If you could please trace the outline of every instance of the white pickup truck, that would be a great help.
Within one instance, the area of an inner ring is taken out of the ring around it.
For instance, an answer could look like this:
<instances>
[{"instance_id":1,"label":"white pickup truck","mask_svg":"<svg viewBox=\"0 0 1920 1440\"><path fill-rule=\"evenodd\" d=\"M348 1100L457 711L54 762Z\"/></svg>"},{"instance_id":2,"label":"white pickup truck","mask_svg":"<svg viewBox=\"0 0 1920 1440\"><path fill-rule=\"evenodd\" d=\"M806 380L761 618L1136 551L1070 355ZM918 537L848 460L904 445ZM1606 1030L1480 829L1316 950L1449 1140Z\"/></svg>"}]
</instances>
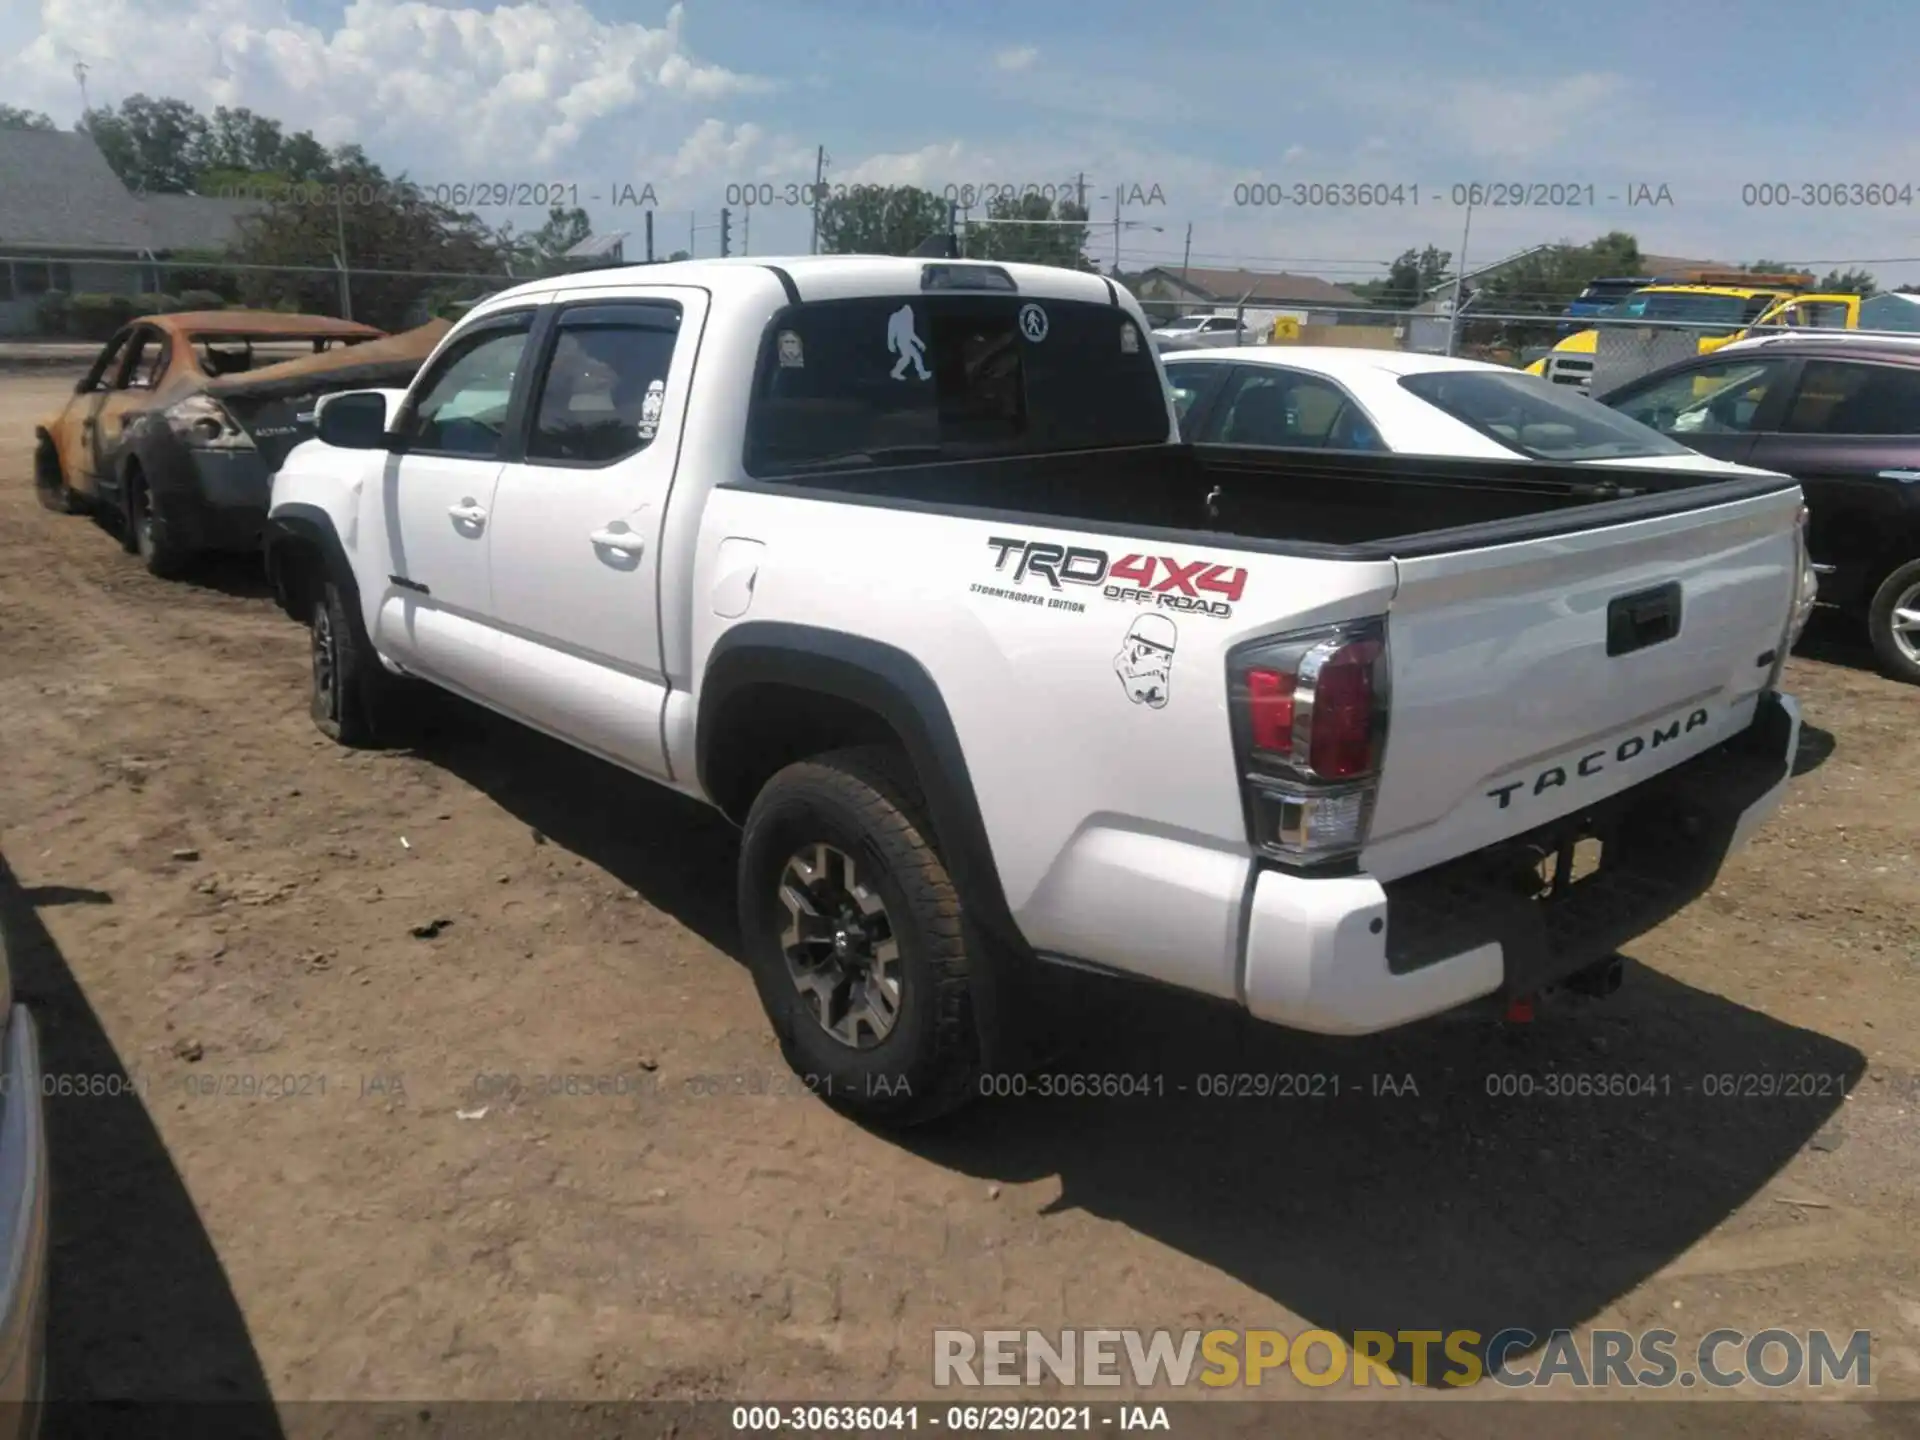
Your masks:
<instances>
[{"instance_id":1,"label":"white pickup truck","mask_svg":"<svg viewBox=\"0 0 1920 1440\"><path fill-rule=\"evenodd\" d=\"M1154 979L1304 1030L1355 1035L1618 973L1615 949L1693 900L1782 798L1798 738L1798 708L1778 689L1804 563L1800 490L1782 476L1184 445L1140 307L1101 276L1037 267L868 256L690 262L541 279L487 298L452 330L407 391L334 395L273 483L268 560L283 605L311 627L315 721L341 743L378 743L409 710L399 692L429 681L716 807L743 828L737 898L746 956L788 1060L831 1101L893 1124L927 1119L968 1099L998 1061L1022 978L1058 965Z\"/></svg>"}]
</instances>

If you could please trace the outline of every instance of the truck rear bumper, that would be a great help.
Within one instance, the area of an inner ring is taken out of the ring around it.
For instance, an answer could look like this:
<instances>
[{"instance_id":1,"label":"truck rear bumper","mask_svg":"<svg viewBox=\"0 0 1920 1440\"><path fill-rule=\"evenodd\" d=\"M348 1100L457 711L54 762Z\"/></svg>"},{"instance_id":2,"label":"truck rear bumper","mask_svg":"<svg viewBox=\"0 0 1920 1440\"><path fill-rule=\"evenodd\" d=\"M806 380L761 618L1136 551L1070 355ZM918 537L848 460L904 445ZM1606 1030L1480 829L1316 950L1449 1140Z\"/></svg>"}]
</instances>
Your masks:
<instances>
[{"instance_id":1,"label":"truck rear bumper","mask_svg":"<svg viewBox=\"0 0 1920 1440\"><path fill-rule=\"evenodd\" d=\"M1306 878L1267 868L1252 886L1240 990L1247 1009L1263 1020L1324 1034L1360 1034L1390 1029L1490 995L1527 995L1582 970L1670 917L1712 886L1726 857L1748 839L1782 804L1799 738L1800 713L1790 696L1763 697L1750 728L1713 749L1583 813L1469 856L1384 885L1370 876ZM1543 897L1536 873L1544 857L1571 857L1579 840L1600 841L1599 868Z\"/></svg>"}]
</instances>

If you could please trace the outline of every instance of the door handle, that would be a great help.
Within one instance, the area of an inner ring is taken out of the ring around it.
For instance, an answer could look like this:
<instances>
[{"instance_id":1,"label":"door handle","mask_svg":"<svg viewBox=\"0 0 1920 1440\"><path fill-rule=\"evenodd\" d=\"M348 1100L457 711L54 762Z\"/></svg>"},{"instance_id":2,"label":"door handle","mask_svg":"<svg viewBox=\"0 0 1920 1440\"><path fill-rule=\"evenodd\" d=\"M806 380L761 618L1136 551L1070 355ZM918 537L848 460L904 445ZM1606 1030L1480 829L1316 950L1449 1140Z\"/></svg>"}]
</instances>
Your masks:
<instances>
[{"instance_id":1,"label":"door handle","mask_svg":"<svg viewBox=\"0 0 1920 1440\"><path fill-rule=\"evenodd\" d=\"M458 522L476 525L482 524L486 520L488 511L471 500L449 507L448 514Z\"/></svg>"},{"instance_id":2,"label":"door handle","mask_svg":"<svg viewBox=\"0 0 1920 1440\"><path fill-rule=\"evenodd\" d=\"M641 534L628 530L617 530L602 528L592 533L590 539L595 546L609 548L625 554L636 555L643 551L645 540Z\"/></svg>"}]
</instances>

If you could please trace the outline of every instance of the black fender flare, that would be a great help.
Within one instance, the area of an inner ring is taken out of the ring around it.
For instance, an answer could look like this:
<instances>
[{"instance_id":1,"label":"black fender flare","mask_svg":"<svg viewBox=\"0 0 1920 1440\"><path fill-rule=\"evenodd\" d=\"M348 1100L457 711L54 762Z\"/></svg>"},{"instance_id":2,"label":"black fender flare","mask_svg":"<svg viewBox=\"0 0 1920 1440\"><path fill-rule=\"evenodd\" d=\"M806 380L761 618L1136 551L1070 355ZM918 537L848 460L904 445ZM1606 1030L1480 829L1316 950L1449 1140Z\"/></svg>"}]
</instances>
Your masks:
<instances>
[{"instance_id":1,"label":"black fender flare","mask_svg":"<svg viewBox=\"0 0 1920 1440\"><path fill-rule=\"evenodd\" d=\"M339 584L347 601L350 619L357 628L365 628L354 572L331 516L319 506L294 502L271 511L264 531L263 561L277 601L291 618L305 619L298 609L299 599L287 585L284 562L289 545L309 544L317 551L327 574Z\"/></svg>"},{"instance_id":2,"label":"black fender flare","mask_svg":"<svg viewBox=\"0 0 1920 1440\"><path fill-rule=\"evenodd\" d=\"M709 655L699 694L694 770L706 795L718 793L708 766L717 747L715 730L732 694L750 686L769 683L818 692L855 704L878 716L900 737L920 783L948 867L973 919L990 935L1024 954L1028 948L1006 902L959 737L937 683L917 659L895 646L838 631L784 622L756 621L735 626L722 636Z\"/></svg>"}]
</instances>

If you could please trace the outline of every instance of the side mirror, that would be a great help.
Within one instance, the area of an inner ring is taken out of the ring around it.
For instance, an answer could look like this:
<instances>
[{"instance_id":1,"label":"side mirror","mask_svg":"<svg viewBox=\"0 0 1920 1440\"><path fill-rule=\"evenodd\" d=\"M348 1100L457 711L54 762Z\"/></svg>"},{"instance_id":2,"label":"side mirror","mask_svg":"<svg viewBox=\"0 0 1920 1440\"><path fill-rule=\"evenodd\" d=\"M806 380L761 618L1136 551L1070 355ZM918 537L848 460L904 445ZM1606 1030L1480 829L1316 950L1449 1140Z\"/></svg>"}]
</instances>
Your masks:
<instances>
[{"instance_id":1,"label":"side mirror","mask_svg":"<svg viewBox=\"0 0 1920 1440\"><path fill-rule=\"evenodd\" d=\"M340 448L364 450L386 449L388 441L386 426L387 399L383 394L372 391L353 391L324 396L317 402L316 435L326 444Z\"/></svg>"}]
</instances>

